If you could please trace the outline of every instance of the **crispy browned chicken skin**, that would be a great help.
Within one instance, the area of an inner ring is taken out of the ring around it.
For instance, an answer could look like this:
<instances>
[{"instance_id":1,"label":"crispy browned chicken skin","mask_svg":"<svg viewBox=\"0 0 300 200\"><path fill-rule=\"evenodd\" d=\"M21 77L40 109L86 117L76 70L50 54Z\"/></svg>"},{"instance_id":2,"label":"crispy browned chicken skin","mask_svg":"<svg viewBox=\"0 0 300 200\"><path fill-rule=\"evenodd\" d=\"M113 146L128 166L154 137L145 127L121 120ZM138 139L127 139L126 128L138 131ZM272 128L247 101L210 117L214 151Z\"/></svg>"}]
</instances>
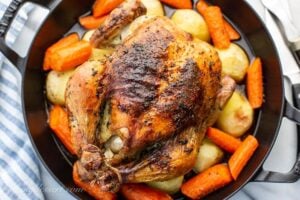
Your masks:
<instances>
[{"instance_id":1,"label":"crispy browned chicken skin","mask_svg":"<svg viewBox=\"0 0 300 200\"><path fill-rule=\"evenodd\" d=\"M231 95L234 88L234 81L226 77L221 82L221 64L216 51L207 43L200 41L193 41L190 35L178 29L167 17L157 17L147 21L128 37L104 63L96 62L88 62L79 67L69 82L66 94L66 103L70 117L73 142L76 148L79 159L77 163L78 173L84 181L94 181L104 190L117 191L121 183L130 182L145 182L159 180L167 180L184 174L191 170L195 163L197 154L206 128L214 122L219 109ZM92 43L97 40L93 38Z\"/></svg>"}]
</instances>

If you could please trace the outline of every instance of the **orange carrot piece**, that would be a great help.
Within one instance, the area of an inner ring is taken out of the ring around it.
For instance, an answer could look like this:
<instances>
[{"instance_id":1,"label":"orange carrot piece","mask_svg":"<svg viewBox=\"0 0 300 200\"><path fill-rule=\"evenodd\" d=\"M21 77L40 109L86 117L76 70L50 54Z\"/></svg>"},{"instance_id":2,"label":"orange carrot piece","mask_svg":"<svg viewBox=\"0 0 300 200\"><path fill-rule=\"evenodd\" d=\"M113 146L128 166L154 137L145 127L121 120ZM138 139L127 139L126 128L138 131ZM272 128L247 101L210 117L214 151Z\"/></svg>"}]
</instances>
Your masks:
<instances>
[{"instance_id":1,"label":"orange carrot piece","mask_svg":"<svg viewBox=\"0 0 300 200\"><path fill-rule=\"evenodd\" d=\"M83 16L85 17L80 17L79 20L80 25L84 27L86 29L95 29L99 27L105 20L107 16L98 17L96 18L93 16Z\"/></svg>"},{"instance_id":2,"label":"orange carrot piece","mask_svg":"<svg viewBox=\"0 0 300 200\"><path fill-rule=\"evenodd\" d=\"M205 10L204 15L204 17L206 22L208 26L209 32L211 36L213 43L217 48L221 49L225 49L229 47L230 45L230 39L228 34L225 28L224 21L220 8L216 6L210 6Z\"/></svg>"},{"instance_id":3,"label":"orange carrot piece","mask_svg":"<svg viewBox=\"0 0 300 200\"><path fill-rule=\"evenodd\" d=\"M73 180L76 185L81 188L94 198L98 200L116 200L116 194L109 192L102 191L99 186L95 183L87 182L83 181L79 176L78 172L77 163L75 163L73 167Z\"/></svg>"},{"instance_id":4,"label":"orange carrot piece","mask_svg":"<svg viewBox=\"0 0 300 200\"><path fill-rule=\"evenodd\" d=\"M230 153L234 153L238 148L241 144L242 142L238 139L222 131L215 128L211 128L210 126L207 131L207 137L217 145L226 151Z\"/></svg>"},{"instance_id":5,"label":"orange carrot piece","mask_svg":"<svg viewBox=\"0 0 300 200\"><path fill-rule=\"evenodd\" d=\"M54 53L56 51L62 48L66 47L79 41L79 37L77 33L73 33L61 39L57 42L51 46L46 50L46 53L44 58L43 69L44 70L46 71L51 69L50 55Z\"/></svg>"},{"instance_id":6,"label":"orange carrot piece","mask_svg":"<svg viewBox=\"0 0 300 200\"><path fill-rule=\"evenodd\" d=\"M229 24L225 19L224 22L225 28L229 36L230 40L236 40L240 39L240 34L233 28L231 24Z\"/></svg>"},{"instance_id":7,"label":"orange carrot piece","mask_svg":"<svg viewBox=\"0 0 300 200\"><path fill-rule=\"evenodd\" d=\"M196 5L196 7L199 13L200 13L203 17L204 13L209 6L206 1L202 0L199 0Z\"/></svg>"},{"instance_id":8,"label":"orange carrot piece","mask_svg":"<svg viewBox=\"0 0 300 200\"><path fill-rule=\"evenodd\" d=\"M230 158L228 162L230 171L233 178L236 180L240 173L243 169L249 160L252 156L254 152L257 148L259 144L258 143L257 139L254 136L250 135L249 135L242 143L240 146Z\"/></svg>"},{"instance_id":9,"label":"orange carrot piece","mask_svg":"<svg viewBox=\"0 0 300 200\"><path fill-rule=\"evenodd\" d=\"M247 80L246 85L248 98L252 108L256 109L261 107L263 103L263 95L264 91L263 86L263 78L262 63L260 58L256 58L252 63L248 69L247 72Z\"/></svg>"},{"instance_id":10,"label":"orange carrot piece","mask_svg":"<svg viewBox=\"0 0 300 200\"><path fill-rule=\"evenodd\" d=\"M68 115L66 111L61 107L57 105L56 105L51 109L49 117L49 125L56 135L68 150L71 154L75 154L75 150L71 139L71 132L69 126Z\"/></svg>"},{"instance_id":11,"label":"orange carrot piece","mask_svg":"<svg viewBox=\"0 0 300 200\"><path fill-rule=\"evenodd\" d=\"M231 24L229 24L224 18L224 23L225 29L227 32L229 36L230 40L236 40L240 39L240 34L233 28ZM205 10L210 6L203 0L199 0L196 6L196 7L198 11L201 15L204 15Z\"/></svg>"},{"instance_id":12,"label":"orange carrot piece","mask_svg":"<svg viewBox=\"0 0 300 200\"><path fill-rule=\"evenodd\" d=\"M172 198L167 194L163 192L153 188L147 186L142 184L125 184L121 186L121 190L120 191L123 197L127 200L142 200L172 200Z\"/></svg>"},{"instance_id":13,"label":"orange carrot piece","mask_svg":"<svg viewBox=\"0 0 300 200\"><path fill-rule=\"evenodd\" d=\"M64 48L58 50L54 53L51 56L51 68L56 71L66 71L76 67L88 60L92 52L92 47L89 42L84 41L80 41Z\"/></svg>"},{"instance_id":14,"label":"orange carrot piece","mask_svg":"<svg viewBox=\"0 0 300 200\"><path fill-rule=\"evenodd\" d=\"M195 176L186 182L181 186L181 192L185 195L192 199L199 199L204 197L210 193L218 189L223 187L228 184L232 181L232 179L228 166L225 164L218 164L216 165L211 167L199 174Z\"/></svg>"},{"instance_id":15,"label":"orange carrot piece","mask_svg":"<svg viewBox=\"0 0 300 200\"><path fill-rule=\"evenodd\" d=\"M166 4L175 8L182 9L192 9L193 6L191 0L162 0L160 1Z\"/></svg>"},{"instance_id":16,"label":"orange carrot piece","mask_svg":"<svg viewBox=\"0 0 300 200\"><path fill-rule=\"evenodd\" d=\"M93 16L96 17L100 17L105 15L109 13L124 1L125 0L96 0L94 3L92 10L93 10Z\"/></svg>"}]
</instances>

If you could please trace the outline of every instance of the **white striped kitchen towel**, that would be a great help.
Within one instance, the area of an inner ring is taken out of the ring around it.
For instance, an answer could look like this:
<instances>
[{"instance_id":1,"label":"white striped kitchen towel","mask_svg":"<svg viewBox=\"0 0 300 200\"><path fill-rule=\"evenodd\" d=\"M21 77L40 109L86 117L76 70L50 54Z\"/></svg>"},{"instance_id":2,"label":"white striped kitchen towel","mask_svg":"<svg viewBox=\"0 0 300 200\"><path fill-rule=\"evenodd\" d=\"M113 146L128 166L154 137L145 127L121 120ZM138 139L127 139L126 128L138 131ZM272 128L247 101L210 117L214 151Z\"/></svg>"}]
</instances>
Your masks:
<instances>
[{"instance_id":1,"label":"white striped kitchen towel","mask_svg":"<svg viewBox=\"0 0 300 200\"><path fill-rule=\"evenodd\" d=\"M0 199L3 200L9 199L32 200L37 200L44 199L44 197L41 189L42 185L39 168L39 162L26 132L22 113L20 89L21 85L21 74L0 54ZM7 41L10 45L12 45L18 33L22 28L27 17L26 12L31 10L32 6L28 5L22 9L14 22L12 27L8 34ZM0 20L3 15L4 11L12 0L0 0Z\"/></svg>"}]
</instances>

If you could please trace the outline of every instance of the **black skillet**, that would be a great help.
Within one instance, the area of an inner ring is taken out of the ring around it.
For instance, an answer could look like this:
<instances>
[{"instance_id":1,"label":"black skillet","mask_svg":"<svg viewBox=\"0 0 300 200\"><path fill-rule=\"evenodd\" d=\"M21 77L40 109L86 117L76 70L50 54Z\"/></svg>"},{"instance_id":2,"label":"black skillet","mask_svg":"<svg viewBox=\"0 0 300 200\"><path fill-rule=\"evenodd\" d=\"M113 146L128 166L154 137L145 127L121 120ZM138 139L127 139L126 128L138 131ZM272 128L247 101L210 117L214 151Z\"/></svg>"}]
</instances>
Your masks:
<instances>
[{"instance_id":1,"label":"black skillet","mask_svg":"<svg viewBox=\"0 0 300 200\"><path fill-rule=\"evenodd\" d=\"M21 73L23 78L22 85L22 97L24 117L30 138L39 158L48 171L60 185L66 189L76 187L73 182L71 175L72 169L71 164L74 160L63 147L59 141L54 137L48 126L47 119L47 105L44 93L45 78L45 74L41 69L44 53L47 48L65 34L73 30L80 31L80 27L76 25L78 17L89 11L94 0L35 0L31 1L21 0L14 0L9 7L0 23L0 50L17 68ZM285 174L281 173L264 171L261 167L269 153L276 139L278 133L282 118L286 117L300 124L300 111L295 109L285 100L283 86L283 77L279 60L276 49L270 35L261 20L248 4L242 0L216 0L210 2L221 7L224 13L231 21L242 35L242 39L238 43L245 48L250 58L258 54L262 59L264 66L263 70L264 76L265 102L262 108L257 113L257 118L256 123L252 126L252 131L261 144L248 164L241 174L237 181L211 194L207 199L224 199L229 197L235 193L250 181L283 182L294 182L300 178L300 161L299 156L293 168L290 172ZM25 36L35 38L31 44L27 55L23 57L11 50L4 41L5 36L15 15L19 9L26 2L33 2L43 7L45 18L28 19L33 21L31 25L37 30ZM91 199L88 195L83 192L70 192L74 197L84 199ZM171 15L172 9L167 8L167 13ZM181 195L180 199L185 199Z\"/></svg>"}]
</instances>

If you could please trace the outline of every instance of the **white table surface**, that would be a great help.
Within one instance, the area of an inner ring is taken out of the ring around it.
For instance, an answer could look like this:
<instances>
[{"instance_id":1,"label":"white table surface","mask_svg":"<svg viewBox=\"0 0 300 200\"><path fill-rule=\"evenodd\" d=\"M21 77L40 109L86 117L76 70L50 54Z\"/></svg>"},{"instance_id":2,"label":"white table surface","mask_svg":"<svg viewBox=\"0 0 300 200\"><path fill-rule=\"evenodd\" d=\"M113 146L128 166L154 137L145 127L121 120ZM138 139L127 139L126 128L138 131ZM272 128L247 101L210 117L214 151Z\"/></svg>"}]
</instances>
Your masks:
<instances>
[{"instance_id":1,"label":"white table surface","mask_svg":"<svg viewBox=\"0 0 300 200\"><path fill-rule=\"evenodd\" d=\"M275 171L284 172L288 172L294 164L296 157L296 149L295 147L297 139L296 136L296 125L286 119L283 119L282 126L277 141L273 149L264 166L265 169ZM273 183L249 183L239 192L231 198L235 200L246 199L262 199L266 200L270 199L275 200L279 200L283 199L288 200L300 199L298 193L300 186L300 181L294 183L283 184ZM41 173L44 185L45 198L51 200L55 200L59 199L70 200L74 199L69 193L59 186L57 182L52 178L41 164ZM287 50L283 48L280 54L283 64L296 64ZM264 9L262 5L259 0L247 0L254 8L258 12L260 16L264 19ZM291 93L290 86L286 80L286 95L288 99L291 99ZM298 0L290 0L293 1L300 1Z\"/></svg>"}]
</instances>

